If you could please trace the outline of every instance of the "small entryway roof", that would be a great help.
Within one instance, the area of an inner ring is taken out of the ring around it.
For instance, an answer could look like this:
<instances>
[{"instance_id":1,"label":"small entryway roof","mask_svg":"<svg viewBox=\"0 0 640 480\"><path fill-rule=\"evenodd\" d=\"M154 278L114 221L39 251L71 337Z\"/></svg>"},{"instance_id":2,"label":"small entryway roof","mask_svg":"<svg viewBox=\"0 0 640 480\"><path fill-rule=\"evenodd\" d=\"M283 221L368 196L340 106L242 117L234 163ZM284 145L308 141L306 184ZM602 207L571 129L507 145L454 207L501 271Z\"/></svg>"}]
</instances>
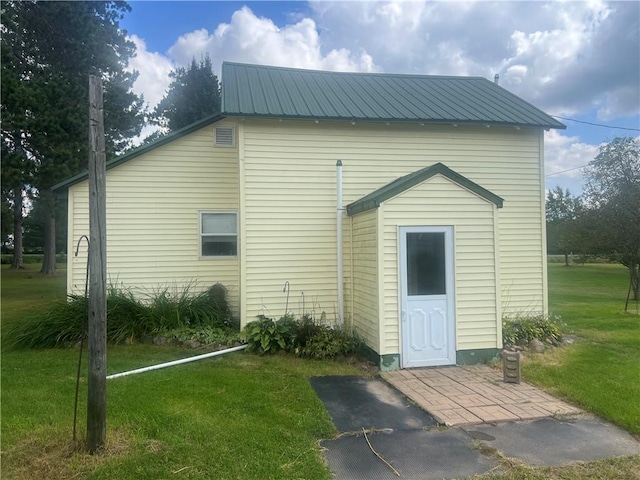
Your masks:
<instances>
[{"instance_id":1,"label":"small entryway roof","mask_svg":"<svg viewBox=\"0 0 640 480\"><path fill-rule=\"evenodd\" d=\"M435 164L399 178L389 183L356 201L347 206L347 214L350 216L375 208L379 208L380 204L425 181L434 176L439 174L490 202L494 203L498 208L502 208L504 200L499 196L495 194L460 174L452 170L442 163Z\"/></svg>"}]
</instances>

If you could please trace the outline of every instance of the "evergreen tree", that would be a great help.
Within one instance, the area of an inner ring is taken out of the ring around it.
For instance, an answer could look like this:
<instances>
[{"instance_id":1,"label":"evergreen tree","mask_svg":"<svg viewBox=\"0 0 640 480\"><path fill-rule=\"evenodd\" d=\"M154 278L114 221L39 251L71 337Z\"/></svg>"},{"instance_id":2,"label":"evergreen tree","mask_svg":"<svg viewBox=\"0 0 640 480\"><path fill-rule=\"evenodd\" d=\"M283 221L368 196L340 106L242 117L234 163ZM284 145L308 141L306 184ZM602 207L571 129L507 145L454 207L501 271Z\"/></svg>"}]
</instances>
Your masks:
<instances>
[{"instance_id":1,"label":"evergreen tree","mask_svg":"<svg viewBox=\"0 0 640 480\"><path fill-rule=\"evenodd\" d=\"M188 68L181 67L171 72L170 76L172 80L167 93L155 109L154 116L157 123L163 130L175 131L206 117L221 112L220 88L217 76L213 72L211 58L207 55L198 63L194 58Z\"/></svg>"},{"instance_id":2,"label":"evergreen tree","mask_svg":"<svg viewBox=\"0 0 640 480\"><path fill-rule=\"evenodd\" d=\"M20 181L37 189L43 213L45 238L42 272L48 274L55 273L55 197L51 189L53 185L88 168L88 78L91 73L103 78L106 143L108 156L122 151L131 145L131 139L139 134L144 122L143 100L130 90L138 74L125 71L129 59L134 55L135 45L127 39L118 22L130 8L126 2L81 2L11 1L2 3L2 145L9 153L22 155L29 165ZM33 172L30 180L27 171Z\"/></svg>"}]
</instances>

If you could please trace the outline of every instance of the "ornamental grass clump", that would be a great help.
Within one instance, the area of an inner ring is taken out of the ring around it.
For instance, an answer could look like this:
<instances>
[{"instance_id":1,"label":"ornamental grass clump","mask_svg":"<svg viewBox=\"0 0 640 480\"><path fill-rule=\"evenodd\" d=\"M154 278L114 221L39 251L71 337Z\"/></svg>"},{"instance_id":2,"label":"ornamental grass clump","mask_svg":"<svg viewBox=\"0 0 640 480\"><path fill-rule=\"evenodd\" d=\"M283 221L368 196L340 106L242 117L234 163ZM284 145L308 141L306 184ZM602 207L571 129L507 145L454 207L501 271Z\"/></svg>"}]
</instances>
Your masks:
<instances>
[{"instance_id":1,"label":"ornamental grass clump","mask_svg":"<svg viewBox=\"0 0 640 480\"><path fill-rule=\"evenodd\" d=\"M158 335L186 328L191 329L191 335L196 336L197 329L207 329L207 334L200 338L205 339L215 336L210 332L217 331L223 332L216 337L216 341L225 338L225 332L238 331L237 322L233 317L226 299L226 288L219 283L202 292L193 292L194 285L190 284L181 288L164 287L144 294L138 298L131 289L113 285L108 288L107 297L107 341L114 344L127 342L132 343L146 336ZM79 342L86 331L87 319L87 298L79 295L69 295L66 300L58 301L47 309L31 316L11 326L5 337L7 344L14 347L45 348L65 346Z\"/></svg>"}]
</instances>

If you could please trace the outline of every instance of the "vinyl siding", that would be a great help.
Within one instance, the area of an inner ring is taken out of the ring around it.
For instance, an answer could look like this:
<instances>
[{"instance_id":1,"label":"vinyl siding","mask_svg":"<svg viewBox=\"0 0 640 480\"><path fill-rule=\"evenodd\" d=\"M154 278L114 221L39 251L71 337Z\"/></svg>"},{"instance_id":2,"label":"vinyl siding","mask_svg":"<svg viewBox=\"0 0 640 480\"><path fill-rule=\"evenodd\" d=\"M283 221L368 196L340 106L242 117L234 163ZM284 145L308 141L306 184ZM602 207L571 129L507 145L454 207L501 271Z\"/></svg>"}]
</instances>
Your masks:
<instances>
[{"instance_id":1,"label":"vinyl siding","mask_svg":"<svg viewBox=\"0 0 640 480\"><path fill-rule=\"evenodd\" d=\"M239 277L237 257L219 257L199 258L199 211L238 212L238 148L214 148L213 143L213 126L207 126L107 171L107 249L108 281L145 292L165 286L180 288L193 282L196 290L204 289L217 282L224 284L229 289L229 300L234 312L239 313ZM84 181L71 187L69 191L69 252L73 252L79 237L89 233L88 182ZM84 292L86 247L77 258L70 257L68 273L68 292Z\"/></svg>"},{"instance_id":2,"label":"vinyl siding","mask_svg":"<svg viewBox=\"0 0 640 480\"><path fill-rule=\"evenodd\" d=\"M353 280L350 285L353 295L351 316L355 330L366 342L370 347L379 352L380 329L378 289L379 285L378 264L378 223L377 210L371 210L352 217L352 240L353 262L352 266Z\"/></svg>"},{"instance_id":3,"label":"vinyl siding","mask_svg":"<svg viewBox=\"0 0 640 480\"><path fill-rule=\"evenodd\" d=\"M498 211L495 205L439 175L387 201L381 209L384 213L382 239L384 246L384 289L383 336L385 340L381 354L400 352L401 335L399 318L398 231L400 226L454 226L454 279L456 350L496 348L498 333L498 309L494 238L494 217Z\"/></svg>"},{"instance_id":4,"label":"vinyl siding","mask_svg":"<svg viewBox=\"0 0 640 480\"><path fill-rule=\"evenodd\" d=\"M315 122L247 119L244 123L244 195L246 270L246 322L262 312L282 312L287 298L282 292L284 283L289 280L291 287L290 305L301 305L303 291L305 310L334 316L337 306L337 266L335 240L335 164L338 159L343 161L344 206L399 177L439 162L505 199L497 229L501 251L497 268L500 272L501 306L508 311L544 310L546 303L543 263L544 254L541 164L542 133L535 129L402 125L352 124L348 122ZM350 272L349 226L345 219L345 273ZM386 256L384 268L396 268L397 259ZM389 345L382 348L386 351L397 340L390 331ZM490 233L482 230L477 238L484 242ZM486 345L495 331L486 333ZM449 213L443 211L441 221L446 220ZM460 242L476 242L474 237ZM482 258L470 258L474 262L482 262Z\"/></svg>"}]
</instances>

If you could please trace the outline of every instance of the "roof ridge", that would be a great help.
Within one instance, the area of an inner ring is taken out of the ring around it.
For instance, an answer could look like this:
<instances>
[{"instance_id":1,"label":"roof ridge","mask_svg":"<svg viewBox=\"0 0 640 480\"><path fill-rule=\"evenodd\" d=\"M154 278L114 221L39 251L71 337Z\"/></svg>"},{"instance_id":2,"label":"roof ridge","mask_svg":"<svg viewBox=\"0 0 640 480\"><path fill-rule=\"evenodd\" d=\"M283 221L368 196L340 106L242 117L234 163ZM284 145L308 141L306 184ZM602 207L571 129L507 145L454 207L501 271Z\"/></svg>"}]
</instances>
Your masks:
<instances>
[{"instance_id":1,"label":"roof ridge","mask_svg":"<svg viewBox=\"0 0 640 480\"><path fill-rule=\"evenodd\" d=\"M297 67L288 67L271 65L253 64L238 62L223 61L223 66L227 65L245 67L250 67L260 69L288 71L293 71L309 73L314 73L345 76L357 75L360 76L405 77L415 79L421 78L465 80L481 80L490 82L490 80L481 76L438 75L423 74L403 73L371 72L347 71L334 71Z\"/></svg>"}]
</instances>

